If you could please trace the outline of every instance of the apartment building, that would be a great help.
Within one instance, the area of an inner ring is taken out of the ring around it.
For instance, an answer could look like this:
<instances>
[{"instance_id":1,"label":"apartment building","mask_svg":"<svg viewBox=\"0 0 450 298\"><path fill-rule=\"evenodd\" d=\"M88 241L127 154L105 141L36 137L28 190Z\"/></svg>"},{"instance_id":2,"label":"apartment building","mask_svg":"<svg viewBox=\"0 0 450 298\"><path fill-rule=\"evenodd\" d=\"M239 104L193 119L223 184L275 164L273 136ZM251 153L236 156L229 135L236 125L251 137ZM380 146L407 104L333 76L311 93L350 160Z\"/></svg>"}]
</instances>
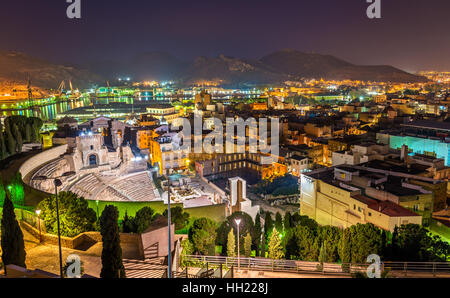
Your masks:
<instances>
[{"instance_id":1,"label":"apartment building","mask_svg":"<svg viewBox=\"0 0 450 298\"><path fill-rule=\"evenodd\" d=\"M301 175L300 213L314 219L321 225L331 225L345 228L358 223L371 223L386 230L393 231L394 227L409 223L429 225L433 208L435 193L425 186L430 185L446 184L446 182L423 177L360 166L337 166L330 168L320 169Z\"/></svg>"}]
</instances>

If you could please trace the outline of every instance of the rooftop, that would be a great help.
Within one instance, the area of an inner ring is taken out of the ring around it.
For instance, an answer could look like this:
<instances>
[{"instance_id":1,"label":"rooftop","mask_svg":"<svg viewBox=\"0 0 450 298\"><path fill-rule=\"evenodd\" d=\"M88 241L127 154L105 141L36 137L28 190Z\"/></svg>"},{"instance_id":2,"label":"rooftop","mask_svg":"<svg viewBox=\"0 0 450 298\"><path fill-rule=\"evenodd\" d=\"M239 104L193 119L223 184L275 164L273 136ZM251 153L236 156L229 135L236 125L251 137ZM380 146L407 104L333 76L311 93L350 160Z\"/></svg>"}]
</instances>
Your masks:
<instances>
[{"instance_id":1,"label":"rooftop","mask_svg":"<svg viewBox=\"0 0 450 298\"><path fill-rule=\"evenodd\" d=\"M412 122L400 125L406 127L423 128L437 130L441 130L450 131L450 123L448 122L441 122L433 120L417 120Z\"/></svg>"}]
</instances>

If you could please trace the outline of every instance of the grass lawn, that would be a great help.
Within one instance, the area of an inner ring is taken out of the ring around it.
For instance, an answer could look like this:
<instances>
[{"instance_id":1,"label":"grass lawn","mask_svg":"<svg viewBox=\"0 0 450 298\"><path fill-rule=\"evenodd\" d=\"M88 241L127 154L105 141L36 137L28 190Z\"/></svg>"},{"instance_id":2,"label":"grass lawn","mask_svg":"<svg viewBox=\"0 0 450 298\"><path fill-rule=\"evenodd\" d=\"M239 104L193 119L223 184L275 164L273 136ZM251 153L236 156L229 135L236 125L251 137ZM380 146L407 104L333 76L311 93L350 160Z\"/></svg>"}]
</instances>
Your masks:
<instances>
[{"instance_id":1,"label":"grass lawn","mask_svg":"<svg viewBox=\"0 0 450 298\"><path fill-rule=\"evenodd\" d=\"M450 243L450 228L442 224L435 220L432 220L430 225L428 229L432 234L440 236L442 238L449 243Z\"/></svg>"},{"instance_id":2,"label":"grass lawn","mask_svg":"<svg viewBox=\"0 0 450 298\"><path fill-rule=\"evenodd\" d=\"M28 159L36 154L36 152L27 152L19 154L9 157L1 162L0 171L0 176L2 179L5 186L6 187L17 173L21 165ZM48 196L46 193L32 188L24 183L25 199L25 209L33 209L37 204Z\"/></svg>"}]
</instances>

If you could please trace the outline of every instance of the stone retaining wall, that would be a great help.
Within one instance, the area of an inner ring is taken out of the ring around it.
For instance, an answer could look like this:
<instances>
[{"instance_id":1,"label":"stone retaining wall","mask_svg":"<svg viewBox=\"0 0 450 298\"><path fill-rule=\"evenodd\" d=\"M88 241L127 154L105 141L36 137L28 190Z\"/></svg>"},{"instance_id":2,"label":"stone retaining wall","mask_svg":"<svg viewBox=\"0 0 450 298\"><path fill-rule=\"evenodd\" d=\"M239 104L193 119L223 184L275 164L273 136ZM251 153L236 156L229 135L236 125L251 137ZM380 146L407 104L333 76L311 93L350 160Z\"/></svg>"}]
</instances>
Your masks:
<instances>
[{"instance_id":1,"label":"stone retaining wall","mask_svg":"<svg viewBox=\"0 0 450 298\"><path fill-rule=\"evenodd\" d=\"M85 232L73 237L61 236L61 243L62 247L73 249L76 249L83 246L86 243L90 244L94 244L102 241L102 237L100 232ZM120 238L121 244L135 245L138 247L139 253L143 255L141 240L141 238L139 234L120 233ZM47 244L58 245L58 236L53 234L45 233L41 233L42 242ZM39 239L39 230L35 228L31 225L24 221L20 221L21 227L31 234L36 238Z\"/></svg>"},{"instance_id":2,"label":"stone retaining wall","mask_svg":"<svg viewBox=\"0 0 450 298\"><path fill-rule=\"evenodd\" d=\"M19 170L23 178L24 178L31 173L37 168L44 164L49 162L59 157L67 151L67 145L60 145L62 146L55 147L44 151L30 158L22 164Z\"/></svg>"}]
</instances>

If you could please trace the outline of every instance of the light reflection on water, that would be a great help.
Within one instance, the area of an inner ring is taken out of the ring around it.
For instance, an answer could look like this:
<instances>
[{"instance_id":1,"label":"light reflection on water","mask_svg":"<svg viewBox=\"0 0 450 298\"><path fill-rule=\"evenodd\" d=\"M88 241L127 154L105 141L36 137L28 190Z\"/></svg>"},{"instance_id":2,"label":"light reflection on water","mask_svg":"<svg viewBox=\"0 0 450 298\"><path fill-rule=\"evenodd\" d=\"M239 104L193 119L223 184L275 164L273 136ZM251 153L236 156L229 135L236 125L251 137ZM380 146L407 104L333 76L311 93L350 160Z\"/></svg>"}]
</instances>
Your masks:
<instances>
[{"instance_id":1,"label":"light reflection on water","mask_svg":"<svg viewBox=\"0 0 450 298\"><path fill-rule=\"evenodd\" d=\"M91 97L85 97L81 99L74 101L66 101L44 105L32 109L30 108L10 110L0 109L0 116L23 115L29 117L33 116L38 117L46 121L51 121L56 119L57 115L68 111L77 108L87 106L94 104L108 104L114 102L119 102L131 104L141 102L155 101L153 97L140 97L136 99L130 96L128 97ZM166 101L172 98L161 97L157 97L156 101L166 100Z\"/></svg>"}]
</instances>

